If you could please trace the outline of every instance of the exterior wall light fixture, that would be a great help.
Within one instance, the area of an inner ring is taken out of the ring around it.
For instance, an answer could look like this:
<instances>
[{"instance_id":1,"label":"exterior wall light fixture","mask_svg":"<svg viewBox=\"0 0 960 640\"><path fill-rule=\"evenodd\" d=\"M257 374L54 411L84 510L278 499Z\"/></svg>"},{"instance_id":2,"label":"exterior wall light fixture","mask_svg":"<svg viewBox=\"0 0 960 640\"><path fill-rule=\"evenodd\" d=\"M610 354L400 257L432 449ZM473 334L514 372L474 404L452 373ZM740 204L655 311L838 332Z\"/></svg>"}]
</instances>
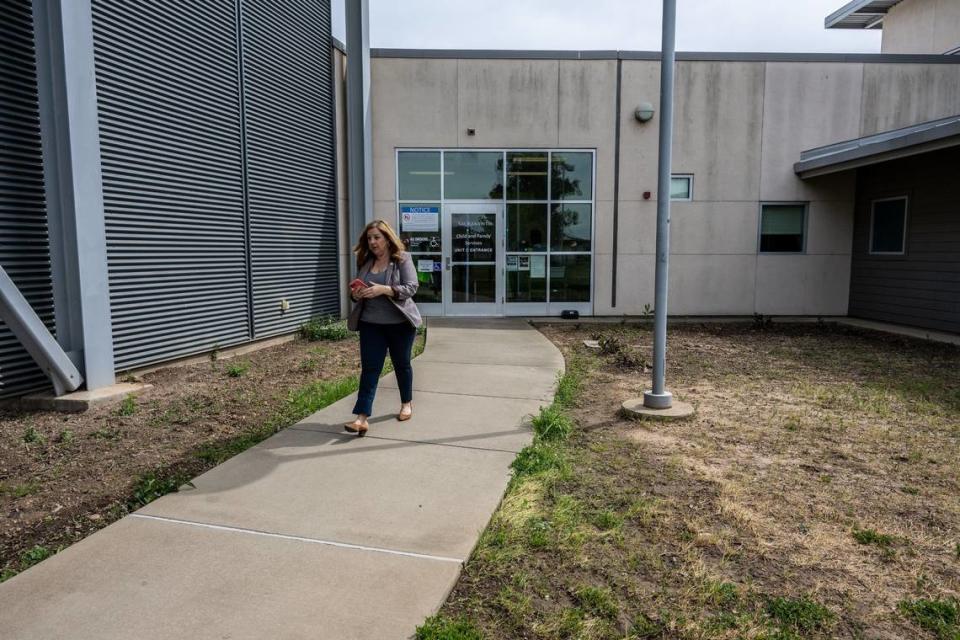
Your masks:
<instances>
[{"instance_id":1,"label":"exterior wall light fixture","mask_svg":"<svg viewBox=\"0 0 960 640\"><path fill-rule=\"evenodd\" d=\"M653 105L647 102L642 102L636 109L634 113L636 120L643 123L650 121L653 117L655 113Z\"/></svg>"}]
</instances>

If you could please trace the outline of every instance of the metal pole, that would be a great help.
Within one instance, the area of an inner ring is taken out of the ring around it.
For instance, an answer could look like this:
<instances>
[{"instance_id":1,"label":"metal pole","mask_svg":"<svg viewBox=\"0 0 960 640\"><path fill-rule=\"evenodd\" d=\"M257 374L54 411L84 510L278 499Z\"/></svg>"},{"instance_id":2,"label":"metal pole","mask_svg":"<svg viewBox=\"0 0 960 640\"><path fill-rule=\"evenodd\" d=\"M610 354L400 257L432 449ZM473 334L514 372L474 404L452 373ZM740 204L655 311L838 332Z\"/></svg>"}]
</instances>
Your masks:
<instances>
[{"instance_id":1,"label":"metal pole","mask_svg":"<svg viewBox=\"0 0 960 640\"><path fill-rule=\"evenodd\" d=\"M665 365L668 289L670 198L672 146L676 11L676 0L663 0L659 149L657 227L655 289L654 355L652 381L652 390L644 392L644 406L653 409L669 409L672 405L672 394L665 390Z\"/></svg>"},{"instance_id":2,"label":"metal pole","mask_svg":"<svg viewBox=\"0 0 960 640\"><path fill-rule=\"evenodd\" d=\"M115 384L114 353L111 318L95 70L92 6L91 0L33 0L40 124L41 128L57 342L83 373L88 391Z\"/></svg>"},{"instance_id":3,"label":"metal pole","mask_svg":"<svg viewBox=\"0 0 960 640\"><path fill-rule=\"evenodd\" d=\"M57 397L76 389L83 383L83 378L77 368L54 338L4 269L0 266L0 317L40 367L51 378Z\"/></svg>"},{"instance_id":4,"label":"metal pole","mask_svg":"<svg viewBox=\"0 0 960 640\"><path fill-rule=\"evenodd\" d=\"M351 245L359 236L367 222L372 221L372 169L371 146L370 78L369 23L369 0L346 0L347 72L347 103L349 226L350 234L348 240ZM355 266L351 259L350 264Z\"/></svg>"}]
</instances>

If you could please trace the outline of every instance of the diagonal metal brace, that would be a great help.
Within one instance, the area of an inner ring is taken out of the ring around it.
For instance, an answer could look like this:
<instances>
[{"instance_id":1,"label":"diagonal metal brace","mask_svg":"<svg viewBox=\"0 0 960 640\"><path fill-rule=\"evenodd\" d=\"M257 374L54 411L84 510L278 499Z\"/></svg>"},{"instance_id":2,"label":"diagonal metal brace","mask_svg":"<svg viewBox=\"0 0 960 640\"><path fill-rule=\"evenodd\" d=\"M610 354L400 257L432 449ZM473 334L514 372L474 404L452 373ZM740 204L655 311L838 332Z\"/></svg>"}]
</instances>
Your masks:
<instances>
[{"instance_id":1,"label":"diagonal metal brace","mask_svg":"<svg viewBox=\"0 0 960 640\"><path fill-rule=\"evenodd\" d=\"M83 382L83 377L22 294L4 269L0 265L0 319L3 320L43 371L51 378L57 396L76 390Z\"/></svg>"}]
</instances>

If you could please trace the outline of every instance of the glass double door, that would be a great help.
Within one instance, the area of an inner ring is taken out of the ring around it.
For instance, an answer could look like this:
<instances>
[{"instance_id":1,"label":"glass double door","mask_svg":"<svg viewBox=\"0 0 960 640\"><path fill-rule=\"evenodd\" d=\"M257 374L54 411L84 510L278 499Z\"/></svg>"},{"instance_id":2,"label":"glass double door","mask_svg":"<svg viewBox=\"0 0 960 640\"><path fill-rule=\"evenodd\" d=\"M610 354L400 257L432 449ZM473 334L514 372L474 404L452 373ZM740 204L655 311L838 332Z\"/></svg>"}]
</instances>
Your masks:
<instances>
[{"instance_id":1,"label":"glass double door","mask_svg":"<svg viewBox=\"0 0 960 640\"><path fill-rule=\"evenodd\" d=\"M503 206L498 203L470 204L457 204L447 203L444 207L442 218L443 276L443 315L479 316L486 315L502 315L503 286L502 217Z\"/></svg>"}]
</instances>

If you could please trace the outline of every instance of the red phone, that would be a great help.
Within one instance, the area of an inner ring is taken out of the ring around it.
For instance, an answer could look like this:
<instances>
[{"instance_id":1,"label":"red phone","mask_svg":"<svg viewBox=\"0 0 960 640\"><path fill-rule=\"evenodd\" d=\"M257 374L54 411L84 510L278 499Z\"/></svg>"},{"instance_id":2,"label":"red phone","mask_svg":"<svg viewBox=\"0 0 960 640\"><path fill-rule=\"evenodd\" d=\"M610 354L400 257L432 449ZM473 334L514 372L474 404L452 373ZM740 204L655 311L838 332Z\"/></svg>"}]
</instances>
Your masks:
<instances>
[{"instance_id":1,"label":"red phone","mask_svg":"<svg viewBox=\"0 0 960 640\"><path fill-rule=\"evenodd\" d=\"M354 292L360 289L366 288L368 286L365 282L358 278L356 278L349 283L349 288Z\"/></svg>"}]
</instances>

